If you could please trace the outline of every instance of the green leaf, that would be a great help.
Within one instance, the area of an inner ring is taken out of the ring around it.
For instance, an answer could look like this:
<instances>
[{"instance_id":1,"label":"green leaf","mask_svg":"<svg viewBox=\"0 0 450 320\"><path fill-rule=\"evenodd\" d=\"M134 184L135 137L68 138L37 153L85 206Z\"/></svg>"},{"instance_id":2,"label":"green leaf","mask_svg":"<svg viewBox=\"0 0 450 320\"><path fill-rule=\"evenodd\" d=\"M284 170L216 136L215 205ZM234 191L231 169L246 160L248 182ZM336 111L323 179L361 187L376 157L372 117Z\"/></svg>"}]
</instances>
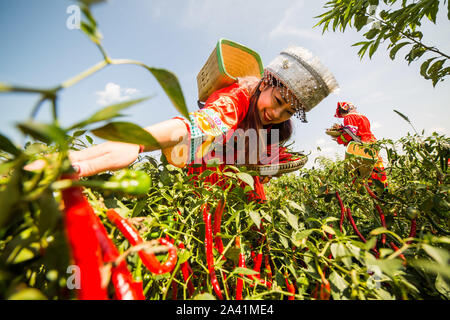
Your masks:
<instances>
[{"instance_id":1,"label":"green leaf","mask_svg":"<svg viewBox=\"0 0 450 320\"><path fill-rule=\"evenodd\" d=\"M393 110L393 111L403 118L403 119L409 123L410 123L410 122L409 118L400 112L396 110Z\"/></svg>"},{"instance_id":2,"label":"green leaf","mask_svg":"<svg viewBox=\"0 0 450 320\"><path fill-rule=\"evenodd\" d=\"M86 133L87 130L76 130L78 131L73 132L72 136L75 138L81 136Z\"/></svg>"},{"instance_id":3,"label":"green leaf","mask_svg":"<svg viewBox=\"0 0 450 320\"><path fill-rule=\"evenodd\" d=\"M47 298L42 292L37 289L33 288L26 288L14 293L8 297L8 300L47 300Z\"/></svg>"},{"instance_id":4,"label":"green leaf","mask_svg":"<svg viewBox=\"0 0 450 320\"><path fill-rule=\"evenodd\" d=\"M408 44L410 44L410 42L402 42L402 43L395 45L390 51L389 56L391 60L394 60L397 53L402 47Z\"/></svg>"},{"instance_id":5,"label":"green leaf","mask_svg":"<svg viewBox=\"0 0 450 320\"><path fill-rule=\"evenodd\" d=\"M362 59L365 53L369 47L371 45L372 41L364 41L353 44L352 46L355 46L362 45L361 49L358 52L358 56Z\"/></svg>"},{"instance_id":6,"label":"green leaf","mask_svg":"<svg viewBox=\"0 0 450 320\"><path fill-rule=\"evenodd\" d=\"M155 147L159 149L161 148L159 144L155 138L148 132L139 126L135 124L128 122L111 122L102 127L90 131L99 138L107 140L136 144Z\"/></svg>"},{"instance_id":7,"label":"green leaf","mask_svg":"<svg viewBox=\"0 0 450 320\"><path fill-rule=\"evenodd\" d=\"M82 21L80 25L80 29L89 37L91 41L98 45L100 45L100 43L103 37L96 27L94 26L92 26L83 21Z\"/></svg>"},{"instance_id":8,"label":"green leaf","mask_svg":"<svg viewBox=\"0 0 450 320\"><path fill-rule=\"evenodd\" d=\"M21 151L6 137L4 135L0 134L0 150L2 150L6 152L15 156L16 156L20 155Z\"/></svg>"},{"instance_id":9,"label":"green leaf","mask_svg":"<svg viewBox=\"0 0 450 320\"><path fill-rule=\"evenodd\" d=\"M87 135L85 137L88 143L92 145L93 144L93 140L92 137L91 137Z\"/></svg>"},{"instance_id":10,"label":"green leaf","mask_svg":"<svg viewBox=\"0 0 450 320\"><path fill-rule=\"evenodd\" d=\"M111 119L120 115L118 112L122 110L149 99L149 97L143 97L145 98L136 99L111 105L103 108L95 113L87 119L77 123L73 125L66 130L71 130L76 128L80 128L92 123Z\"/></svg>"},{"instance_id":11,"label":"green leaf","mask_svg":"<svg viewBox=\"0 0 450 320\"><path fill-rule=\"evenodd\" d=\"M448 266L444 266L428 260L421 259L417 259L417 260L410 261L410 264L415 267L423 268L427 273L436 274L440 274L448 278L450 278L450 267Z\"/></svg>"},{"instance_id":12,"label":"green leaf","mask_svg":"<svg viewBox=\"0 0 450 320\"><path fill-rule=\"evenodd\" d=\"M175 107L185 118L189 119L189 114L181 87L177 78L174 74L168 71L163 69L159 69L145 66L153 75L161 86Z\"/></svg>"},{"instance_id":13,"label":"green leaf","mask_svg":"<svg viewBox=\"0 0 450 320\"><path fill-rule=\"evenodd\" d=\"M329 277L331 293L333 297L333 299L340 300L347 300L347 299L344 294L344 292L349 286L345 280L335 271L333 271L330 275Z\"/></svg>"},{"instance_id":14,"label":"green leaf","mask_svg":"<svg viewBox=\"0 0 450 320\"><path fill-rule=\"evenodd\" d=\"M238 172L236 175L238 178L239 179L248 185L254 190L254 181L253 177L249 174L244 172Z\"/></svg>"},{"instance_id":15,"label":"green leaf","mask_svg":"<svg viewBox=\"0 0 450 320\"><path fill-rule=\"evenodd\" d=\"M179 259L178 263L181 264L187 261L192 255L192 253L190 251L186 250L182 250L181 253L178 254L178 259Z\"/></svg>"},{"instance_id":16,"label":"green leaf","mask_svg":"<svg viewBox=\"0 0 450 320\"><path fill-rule=\"evenodd\" d=\"M354 25L358 32L359 31L367 24L368 17L364 15L359 15L355 17L354 24Z\"/></svg>"},{"instance_id":17,"label":"green leaf","mask_svg":"<svg viewBox=\"0 0 450 320\"><path fill-rule=\"evenodd\" d=\"M79 1L87 6L89 6L101 3L104 3L108 0L79 0Z\"/></svg>"},{"instance_id":18,"label":"green leaf","mask_svg":"<svg viewBox=\"0 0 450 320\"><path fill-rule=\"evenodd\" d=\"M53 142L61 146L65 146L67 143L67 136L65 131L59 127L53 124L46 124L35 122L31 120L26 122L17 124L17 126L23 133L27 134L40 141L50 144Z\"/></svg>"},{"instance_id":19,"label":"green leaf","mask_svg":"<svg viewBox=\"0 0 450 320\"><path fill-rule=\"evenodd\" d=\"M371 58L378 48L381 40L382 38L382 34L380 34L380 35L377 39L371 46L369 50L369 58Z\"/></svg>"},{"instance_id":20,"label":"green leaf","mask_svg":"<svg viewBox=\"0 0 450 320\"><path fill-rule=\"evenodd\" d=\"M260 228L261 222L261 218L260 214L256 211L251 210L249 213L249 215L252 220L258 228L259 230Z\"/></svg>"},{"instance_id":21,"label":"green leaf","mask_svg":"<svg viewBox=\"0 0 450 320\"><path fill-rule=\"evenodd\" d=\"M331 227L327 225L323 225L322 228L323 231L330 234L334 235L335 233L334 229Z\"/></svg>"},{"instance_id":22,"label":"green leaf","mask_svg":"<svg viewBox=\"0 0 450 320\"><path fill-rule=\"evenodd\" d=\"M447 16L450 21L450 1L448 0L447 1L447 12L448 10Z\"/></svg>"},{"instance_id":23,"label":"green leaf","mask_svg":"<svg viewBox=\"0 0 450 320\"><path fill-rule=\"evenodd\" d=\"M375 229L373 229L370 233L370 235L374 236L382 234L387 232L389 231L385 228L383 227L379 227Z\"/></svg>"},{"instance_id":24,"label":"green leaf","mask_svg":"<svg viewBox=\"0 0 450 320\"><path fill-rule=\"evenodd\" d=\"M337 261L342 260L342 261L347 268L350 268L352 263L351 256L350 252L346 249L345 245L341 243L332 243L330 246L330 250L333 256Z\"/></svg>"},{"instance_id":25,"label":"green leaf","mask_svg":"<svg viewBox=\"0 0 450 320\"><path fill-rule=\"evenodd\" d=\"M89 6L87 5L83 5L85 6L81 6L81 10L84 15L87 19L89 23L89 25L93 27L97 27L97 23L90 11Z\"/></svg>"},{"instance_id":26,"label":"green leaf","mask_svg":"<svg viewBox=\"0 0 450 320\"><path fill-rule=\"evenodd\" d=\"M198 177L201 179L203 179L209 176L214 173L214 171L207 169L201 173Z\"/></svg>"},{"instance_id":27,"label":"green leaf","mask_svg":"<svg viewBox=\"0 0 450 320\"><path fill-rule=\"evenodd\" d=\"M288 249L289 247L289 243L288 241L284 236L280 235L279 236L280 241L284 248Z\"/></svg>"},{"instance_id":28,"label":"green leaf","mask_svg":"<svg viewBox=\"0 0 450 320\"><path fill-rule=\"evenodd\" d=\"M4 228L9 222L12 217L13 210L14 206L18 203L20 199L21 181L21 174L20 170L19 165L21 166L24 162L19 162L16 166L14 171L5 189L0 192L0 229Z\"/></svg>"},{"instance_id":29,"label":"green leaf","mask_svg":"<svg viewBox=\"0 0 450 320\"><path fill-rule=\"evenodd\" d=\"M240 267L236 267L230 275L230 276L235 274L250 275L255 275L260 273L256 271L251 269Z\"/></svg>"},{"instance_id":30,"label":"green leaf","mask_svg":"<svg viewBox=\"0 0 450 320\"><path fill-rule=\"evenodd\" d=\"M450 253L446 250L428 245L429 244L423 244L422 247L427 253L430 256L437 262L441 265L446 266L450 265Z\"/></svg>"},{"instance_id":31,"label":"green leaf","mask_svg":"<svg viewBox=\"0 0 450 320\"><path fill-rule=\"evenodd\" d=\"M442 66L446 60L447 59L441 59L443 60L439 60L434 63L433 64L429 69L428 72L429 75L431 75L437 72Z\"/></svg>"},{"instance_id":32,"label":"green leaf","mask_svg":"<svg viewBox=\"0 0 450 320\"><path fill-rule=\"evenodd\" d=\"M447 280L440 274L438 274L436 278L435 283L436 290L449 300L450 298L450 289L449 280L445 281Z\"/></svg>"},{"instance_id":33,"label":"green leaf","mask_svg":"<svg viewBox=\"0 0 450 320\"><path fill-rule=\"evenodd\" d=\"M48 230L52 230L56 225L58 221L61 217L61 212L59 209L59 205L56 201L50 189L48 189L43 192L41 196L38 200L38 204L40 208L39 218L38 219L37 224L39 231L39 235L42 237Z\"/></svg>"},{"instance_id":34,"label":"green leaf","mask_svg":"<svg viewBox=\"0 0 450 320\"><path fill-rule=\"evenodd\" d=\"M286 217L287 221L291 226L294 230L298 230L298 216L297 216L293 214L288 211L286 214Z\"/></svg>"},{"instance_id":35,"label":"green leaf","mask_svg":"<svg viewBox=\"0 0 450 320\"><path fill-rule=\"evenodd\" d=\"M372 29L368 31L368 32L364 34L366 38L370 40L372 39L378 34L379 30L375 28Z\"/></svg>"},{"instance_id":36,"label":"green leaf","mask_svg":"<svg viewBox=\"0 0 450 320\"><path fill-rule=\"evenodd\" d=\"M192 299L195 300L216 300L216 298L212 295L209 293L200 293L202 294L198 294Z\"/></svg>"},{"instance_id":37,"label":"green leaf","mask_svg":"<svg viewBox=\"0 0 450 320\"><path fill-rule=\"evenodd\" d=\"M429 79L428 75L427 74L427 70L431 62L432 61L438 57L434 57L429 59L428 59L424 62L422 64L420 69L420 73L424 78Z\"/></svg>"},{"instance_id":38,"label":"green leaf","mask_svg":"<svg viewBox=\"0 0 450 320\"><path fill-rule=\"evenodd\" d=\"M289 206L295 210L300 210L298 211L304 212L304 207L301 206L295 202L291 200L288 200L287 202Z\"/></svg>"},{"instance_id":39,"label":"green leaf","mask_svg":"<svg viewBox=\"0 0 450 320\"><path fill-rule=\"evenodd\" d=\"M367 258L366 257L367 265L370 266L374 265L379 267L383 273L391 277L395 277L399 275L402 271L402 263L401 259L384 260L380 260L376 259L374 257L369 259ZM365 255L369 255L368 251Z\"/></svg>"},{"instance_id":40,"label":"green leaf","mask_svg":"<svg viewBox=\"0 0 450 320\"><path fill-rule=\"evenodd\" d=\"M291 239L295 246L299 247L302 243L306 243L306 240L311 233L315 231L314 230L309 229L305 230L292 232Z\"/></svg>"}]
</instances>

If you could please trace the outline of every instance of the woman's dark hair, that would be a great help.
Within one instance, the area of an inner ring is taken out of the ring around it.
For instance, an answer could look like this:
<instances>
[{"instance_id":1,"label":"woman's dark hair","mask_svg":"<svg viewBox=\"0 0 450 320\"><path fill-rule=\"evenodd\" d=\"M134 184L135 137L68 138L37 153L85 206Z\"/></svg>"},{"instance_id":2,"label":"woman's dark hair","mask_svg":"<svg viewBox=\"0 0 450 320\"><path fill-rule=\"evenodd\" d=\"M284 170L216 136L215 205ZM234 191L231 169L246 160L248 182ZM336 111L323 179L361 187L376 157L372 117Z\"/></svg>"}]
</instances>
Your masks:
<instances>
[{"instance_id":1,"label":"woman's dark hair","mask_svg":"<svg viewBox=\"0 0 450 320\"><path fill-rule=\"evenodd\" d=\"M259 146L265 148L271 143L271 131L278 129L279 131L279 145L281 145L288 141L292 134L293 130L292 122L290 119L281 123L277 124L268 125L264 126L260 118L257 108L257 103L259 99L261 93L260 86L263 80L261 79L254 88L250 91L250 98L248 111L245 117L241 123L240 122L239 128L245 130L251 129L255 129L258 136ZM248 155L252 152L257 152L256 148L250 148L247 138L245 145L246 147L246 156L247 154L246 161L248 164ZM259 135L259 129L271 129L267 131L267 136L263 137Z\"/></svg>"},{"instance_id":2,"label":"woman's dark hair","mask_svg":"<svg viewBox=\"0 0 450 320\"><path fill-rule=\"evenodd\" d=\"M349 113L351 111L349 110L344 110L340 107L339 107L338 111L339 109L339 113L342 117L343 116Z\"/></svg>"}]
</instances>

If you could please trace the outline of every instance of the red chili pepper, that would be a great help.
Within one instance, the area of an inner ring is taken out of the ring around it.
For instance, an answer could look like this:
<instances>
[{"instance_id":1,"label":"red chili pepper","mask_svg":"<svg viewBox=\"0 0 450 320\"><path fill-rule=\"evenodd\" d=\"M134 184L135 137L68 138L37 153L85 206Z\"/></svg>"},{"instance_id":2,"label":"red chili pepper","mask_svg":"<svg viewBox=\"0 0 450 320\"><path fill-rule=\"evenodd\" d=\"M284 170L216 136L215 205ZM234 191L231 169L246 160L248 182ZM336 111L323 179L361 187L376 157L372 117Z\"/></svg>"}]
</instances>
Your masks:
<instances>
[{"instance_id":1,"label":"red chili pepper","mask_svg":"<svg viewBox=\"0 0 450 320\"><path fill-rule=\"evenodd\" d=\"M244 282L242 278L243 276L243 274L239 274L239 278L237 279L236 290L236 300L243 300L242 291L243 293L243 284ZM243 250L240 250L239 257L238 266L244 268L245 268L245 257L242 251ZM240 242L240 238L238 237L237 236L235 241L237 249L238 248L241 249Z\"/></svg>"},{"instance_id":2,"label":"red chili pepper","mask_svg":"<svg viewBox=\"0 0 450 320\"><path fill-rule=\"evenodd\" d=\"M341 233L343 231L342 226L343 226L343 222L345 217L345 212L346 212L345 208L341 199L338 191L335 192L335 193L339 203L341 210L340 222L339 224Z\"/></svg>"},{"instance_id":3,"label":"red chili pepper","mask_svg":"<svg viewBox=\"0 0 450 320\"><path fill-rule=\"evenodd\" d=\"M262 254L262 253L258 253L258 254L254 260L254 265L253 270L259 273L258 274L254 276L258 279L260 279L260 270L262 262L263 255Z\"/></svg>"},{"instance_id":4,"label":"red chili pepper","mask_svg":"<svg viewBox=\"0 0 450 320\"><path fill-rule=\"evenodd\" d=\"M177 300L178 284L174 281L172 281L172 300Z\"/></svg>"},{"instance_id":5,"label":"red chili pepper","mask_svg":"<svg viewBox=\"0 0 450 320\"><path fill-rule=\"evenodd\" d=\"M75 264L79 267L80 273L80 288L78 292L78 298L82 300L103 300L108 299L107 290L102 287L102 282L100 270L103 265L102 256L100 245L92 225L96 221L92 218L95 214L87 199L83 196L81 187L71 187L62 190L62 196L65 207L64 212L65 212L64 219L67 236ZM76 175L63 175L62 179L76 179Z\"/></svg>"},{"instance_id":6,"label":"red chili pepper","mask_svg":"<svg viewBox=\"0 0 450 320\"><path fill-rule=\"evenodd\" d=\"M353 219L350 208L347 208L347 217L349 220L351 224L353 229L360 239L365 243L366 243L366 239L364 237L360 232L357 227Z\"/></svg>"},{"instance_id":7,"label":"red chili pepper","mask_svg":"<svg viewBox=\"0 0 450 320\"><path fill-rule=\"evenodd\" d=\"M203 217L205 224L205 239L206 255L208 268L212 285L215 292L219 299L223 300L223 298L218 281L216 277L214 266L213 246L213 242L211 222L211 215L206 205L203 208Z\"/></svg>"},{"instance_id":8,"label":"red chili pepper","mask_svg":"<svg viewBox=\"0 0 450 320\"><path fill-rule=\"evenodd\" d=\"M384 214L381 208L377 203L375 206L375 207L379 214L382 226L387 229L387 227ZM382 235L382 244L384 245L386 242L386 235L384 232Z\"/></svg>"},{"instance_id":9,"label":"red chili pepper","mask_svg":"<svg viewBox=\"0 0 450 320\"><path fill-rule=\"evenodd\" d=\"M314 299L317 299L319 290L319 283L316 283L316 285L314 289L313 289L311 293L311 297Z\"/></svg>"},{"instance_id":10,"label":"red chili pepper","mask_svg":"<svg viewBox=\"0 0 450 320\"><path fill-rule=\"evenodd\" d=\"M329 300L330 296L331 289L330 288L330 284L328 280L327 279L323 279L321 284L320 287L320 292L319 296L321 300Z\"/></svg>"},{"instance_id":11,"label":"red chili pepper","mask_svg":"<svg viewBox=\"0 0 450 320\"><path fill-rule=\"evenodd\" d=\"M222 215L225 207L225 203L222 199L218 202L214 215L213 235L214 237L215 246L218 252L221 254L223 253L224 249L223 243L221 237L216 234L221 232L220 231L222 218ZM225 256L223 256L222 260L226 260Z\"/></svg>"},{"instance_id":12,"label":"red chili pepper","mask_svg":"<svg viewBox=\"0 0 450 320\"><path fill-rule=\"evenodd\" d=\"M350 208L347 208L347 216L351 224L353 229L360 239L365 243L367 242L363 235L361 234L356 225L351 214ZM375 254L377 258L379 257L379 253L376 247L375 247L371 249Z\"/></svg>"},{"instance_id":13,"label":"red chili pepper","mask_svg":"<svg viewBox=\"0 0 450 320\"><path fill-rule=\"evenodd\" d=\"M262 253L255 254L255 252L251 250L251 254L253 261L254 259L254 265L253 270L258 272L258 274L254 275L247 275L248 278L270 288L271 284L270 282L270 284L266 281L265 280L260 278L260 269L262 262ZM254 284L250 284L250 288L254 286ZM242 267L245 267L245 259L244 262L244 266Z\"/></svg>"},{"instance_id":14,"label":"red chili pepper","mask_svg":"<svg viewBox=\"0 0 450 320\"><path fill-rule=\"evenodd\" d=\"M121 260L117 266L115 262L120 255L117 248L108 236L107 232L97 215L95 217L95 222L93 226L100 244L103 256L103 261L106 263L113 263L111 270L111 279L115 289L115 295L118 300L144 300L145 298L142 286L142 281L135 282L130 271L129 271L125 260Z\"/></svg>"},{"instance_id":15,"label":"red chili pepper","mask_svg":"<svg viewBox=\"0 0 450 320\"><path fill-rule=\"evenodd\" d=\"M287 273L285 276L285 280L288 292L292 294L293 295L289 295L288 300L295 300L295 288L293 284L292 284L288 278L288 277Z\"/></svg>"},{"instance_id":16,"label":"red chili pepper","mask_svg":"<svg viewBox=\"0 0 450 320\"><path fill-rule=\"evenodd\" d=\"M370 196L374 199L378 201L386 204L387 202L381 199L377 196L375 194L370 188L367 183L364 183L365 188Z\"/></svg>"},{"instance_id":17,"label":"red chili pepper","mask_svg":"<svg viewBox=\"0 0 450 320\"><path fill-rule=\"evenodd\" d=\"M269 259L269 255L266 255L265 258L265 266L267 277L267 281L268 287L270 290L272 283L272 270Z\"/></svg>"},{"instance_id":18,"label":"red chili pepper","mask_svg":"<svg viewBox=\"0 0 450 320\"><path fill-rule=\"evenodd\" d=\"M192 269L191 269L188 261L186 261L181 264L181 269L184 281L187 282L187 286L190 296L192 296L195 290L195 288L190 278L190 276L192 273ZM185 248L184 244L180 242L177 246L181 249L185 249Z\"/></svg>"},{"instance_id":19,"label":"red chili pepper","mask_svg":"<svg viewBox=\"0 0 450 320\"><path fill-rule=\"evenodd\" d=\"M147 268L150 271L155 274L163 274L171 272L175 268L177 260L177 251L175 246L171 243L165 239L160 238L156 240L158 240L160 244L168 247L168 257L166 261L161 264L154 254L145 251L145 249L138 252L139 255L143 263Z\"/></svg>"},{"instance_id":20,"label":"red chili pepper","mask_svg":"<svg viewBox=\"0 0 450 320\"><path fill-rule=\"evenodd\" d=\"M254 281L256 281L265 286L269 288L271 287L271 283L270 282L260 278L260 269L262 262L262 253L258 253L257 255L252 252L254 255L253 254L254 265L253 270L257 272L258 272L258 274L252 275L247 275L248 278ZM253 284L249 285L252 287L255 285Z\"/></svg>"},{"instance_id":21,"label":"red chili pepper","mask_svg":"<svg viewBox=\"0 0 450 320\"><path fill-rule=\"evenodd\" d=\"M326 278L326 274L328 267L328 265L324 265L323 272L318 264L317 266L319 275L320 275L321 279L319 295L319 299L322 300L329 300L331 291L329 282ZM317 284L315 289L314 292L314 298L317 298L318 284Z\"/></svg>"},{"instance_id":22,"label":"red chili pepper","mask_svg":"<svg viewBox=\"0 0 450 320\"><path fill-rule=\"evenodd\" d=\"M138 253L143 263L147 268L150 272L157 274L163 274L172 271L176 264L177 258L177 254L176 247L169 241L162 238L158 238L159 243L168 247L168 257L166 261L162 265L159 261L154 254L148 252L144 249L139 251ZM121 217L115 210L111 209L107 211L107 216L109 220L115 224L130 243L133 246L140 244L144 242L139 233L137 229L126 219Z\"/></svg>"},{"instance_id":23,"label":"red chili pepper","mask_svg":"<svg viewBox=\"0 0 450 320\"><path fill-rule=\"evenodd\" d=\"M417 228L416 223L416 219L412 219L411 222L410 232L408 237L411 238L415 238L416 236L416 230ZM407 243L409 244L413 241L409 241Z\"/></svg>"}]
</instances>

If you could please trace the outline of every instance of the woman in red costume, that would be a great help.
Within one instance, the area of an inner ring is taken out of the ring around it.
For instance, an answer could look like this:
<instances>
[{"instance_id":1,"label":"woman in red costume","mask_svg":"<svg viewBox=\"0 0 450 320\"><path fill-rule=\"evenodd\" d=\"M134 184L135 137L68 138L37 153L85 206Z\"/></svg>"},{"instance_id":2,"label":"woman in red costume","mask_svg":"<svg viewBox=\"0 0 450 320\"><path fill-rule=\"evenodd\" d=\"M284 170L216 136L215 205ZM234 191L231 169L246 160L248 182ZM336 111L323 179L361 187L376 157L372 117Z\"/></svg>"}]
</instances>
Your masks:
<instances>
[{"instance_id":1,"label":"woman in red costume","mask_svg":"<svg viewBox=\"0 0 450 320\"><path fill-rule=\"evenodd\" d=\"M351 141L355 139L355 136L365 143L371 143L377 141L370 129L370 123L367 117L357 112L356 108L351 102L338 102L335 117L339 118L343 118L343 129L347 129L346 131L351 133L342 132L340 136L336 138L337 143L346 146ZM387 190L388 184L384 166L383 165L382 158L379 156L371 175L368 181L369 185L373 184L373 180L378 180L383 185L385 190Z\"/></svg>"},{"instance_id":2,"label":"woman in red costume","mask_svg":"<svg viewBox=\"0 0 450 320\"><path fill-rule=\"evenodd\" d=\"M337 83L333 75L319 60L306 49L299 47L289 47L278 55L265 69L262 79L247 77L239 79L236 83L215 92L207 100L203 108L190 114L189 119L176 117L145 128L158 142L169 163L179 167L188 167L188 172L195 180L206 168L206 164L225 149L226 161L220 165L222 169L225 165L241 161L241 163L262 163L266 158L260 149L266 150L268 144L278 146L289 139L292 133L291 117L295 114L302 122L306 122L305 112L309 111L338 87ZM120 169L129 165L137 159L139 153L156 150L155 147L109 141L92 147L70 153L69 157L73 166L81 176L89 176L103 171ZM264 190L260 178L256 176L254 180L254 191L248 197L254 200L265 200ZM240 138L235 132L248 136L255 132L257 137L256 143L245 138L245 143L237 146L234 140ZM217 174L212 174L204 179L212 183L219 183Z\"/></svg>"}]
</instances>

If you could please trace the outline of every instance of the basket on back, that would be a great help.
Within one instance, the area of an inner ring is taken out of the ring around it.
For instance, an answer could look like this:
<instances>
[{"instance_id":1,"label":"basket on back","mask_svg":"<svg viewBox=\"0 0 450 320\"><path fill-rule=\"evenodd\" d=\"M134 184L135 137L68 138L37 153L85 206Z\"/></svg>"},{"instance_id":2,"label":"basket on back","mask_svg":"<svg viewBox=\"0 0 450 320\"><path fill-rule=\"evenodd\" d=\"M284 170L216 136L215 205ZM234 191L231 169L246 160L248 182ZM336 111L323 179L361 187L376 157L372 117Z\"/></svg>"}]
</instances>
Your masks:
<instances>
[{"instance_id":1,"label":"basket on back","mask_svg":"<svg viewBox=\"0 0 450 320\"><path fill-rule=\"evenodd\" d=\"M371 173L375 165L378 160L378 153L375 149L361 143L352 141L348 144L345 156L346 159L350 159L347 170L353 171L353 170L357 172L361 178L367 178Z\"/></svg>"},{"instance_id":2,"label":"basket on back","mask_svg":"<svg viewBox=\"0 0 450 320\"><path fill-rule=\"evenodd\" d=\"M259 54L245 46L230 40L224 39L220 39L205 64L197 75L198 95L200 101L204 102L215 91L230 85L237 81L237 77L254 76L260 78L263 74L263 66Z\"/></svg>"}]
</instances>

